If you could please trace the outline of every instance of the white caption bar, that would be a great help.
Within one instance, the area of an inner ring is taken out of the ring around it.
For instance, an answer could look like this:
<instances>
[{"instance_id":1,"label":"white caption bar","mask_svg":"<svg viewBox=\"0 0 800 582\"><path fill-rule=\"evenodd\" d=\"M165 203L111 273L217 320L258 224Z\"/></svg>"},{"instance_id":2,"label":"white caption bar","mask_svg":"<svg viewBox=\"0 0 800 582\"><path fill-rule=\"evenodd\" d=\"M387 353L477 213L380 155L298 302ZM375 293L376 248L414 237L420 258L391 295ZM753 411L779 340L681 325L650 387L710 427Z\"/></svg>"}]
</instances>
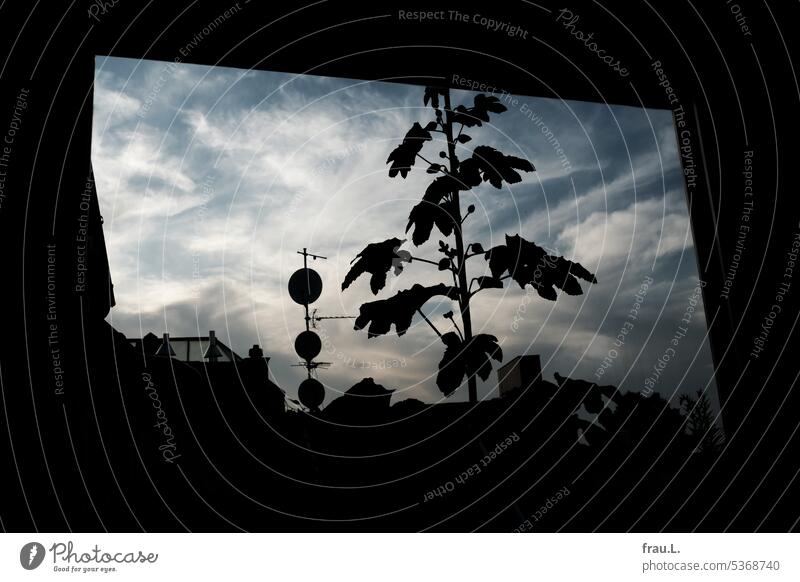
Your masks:
<instances>
[{"instance_id":1,"label":"white caption bar","mask_svg":"<svg viewBox=\"0 0 800 582\"><path fill-rule=\"evenodd\" d=\"M249 580L317 580L321 582L398 582L443 581L474 582L556 580L709 580L800 580L800 536L787 534L536 534L71 534L5 534L0 537L0 580L180 580L244 581Z\"/></svg>"}]
</instances>

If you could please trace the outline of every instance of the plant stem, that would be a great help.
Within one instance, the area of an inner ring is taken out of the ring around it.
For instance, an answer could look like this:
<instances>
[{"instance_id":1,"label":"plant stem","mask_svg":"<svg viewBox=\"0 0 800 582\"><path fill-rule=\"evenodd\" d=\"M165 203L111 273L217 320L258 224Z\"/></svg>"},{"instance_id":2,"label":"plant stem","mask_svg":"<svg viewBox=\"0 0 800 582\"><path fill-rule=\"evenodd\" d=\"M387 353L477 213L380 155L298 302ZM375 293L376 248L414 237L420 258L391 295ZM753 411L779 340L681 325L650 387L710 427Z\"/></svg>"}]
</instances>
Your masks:
<instances>
[{"instance_id":1,"label":"plant stem","mask_svg":"<svg viewBox=\"0 0 800 582\"><path fill-rule=\"evenodd\" d=\"M472 337L472 330L470 309L469 305L470 297L465 264L465 252L461 224L457 224L454 230L454 234L456 241L456 271L458 280L459 302L463 326L464 341L468 342ZM444 95L445 120L444 129L447 140L450 169L450 174L455 174L458 168L458 161L455 151L455 143L453 135L452 109L449 88ZM477 384L474 374L468 377L468 396L471 403L477 403ZM452 192L452 199L458 216L461 216L459 193L457 189Z\"/></svg>"},{"instance_id":2,"label":"plant stem","mask_svg":"<svg viewBox=\"0 0 800 582\"><path fill-rule=\"evenodd\" d=\"M417 309L418 312L423 318L431 327L437 335L441 338L442 334L420 309Z\"/></svg>"},{"instance_id":3,"label":"plant stem","mask_svg":"<svg viewBox=\"0 0 800 582\"><path fill-rule=\"evenodd\" d=\"M418 261L427 263L438 266L438 262L426 259L413 256L411 256L412 261Z\"/></svg>"},{"instance_id":4,"label":"plant stem","mask_svg":"<svg viewBox=\"0 0 800 582\"><path fill-rule=\"evenodd\" d=\"M426 159L425 157L418 153L417 156L425 162L432 166L433 165L441 166L441 164L435 164ZM438 170L441 171L443 170Z\"/></svg>"},{"instance_id":5,"label":"plant stem","mask_svg":"<svg viewBox=\"0 0 800 582\"><path fill-rule=\"evenodd\" d=\"M456 329L462 341L464 340L464 337L455 319L451 319L451 321Z\"/></svg>"}]
</instances>

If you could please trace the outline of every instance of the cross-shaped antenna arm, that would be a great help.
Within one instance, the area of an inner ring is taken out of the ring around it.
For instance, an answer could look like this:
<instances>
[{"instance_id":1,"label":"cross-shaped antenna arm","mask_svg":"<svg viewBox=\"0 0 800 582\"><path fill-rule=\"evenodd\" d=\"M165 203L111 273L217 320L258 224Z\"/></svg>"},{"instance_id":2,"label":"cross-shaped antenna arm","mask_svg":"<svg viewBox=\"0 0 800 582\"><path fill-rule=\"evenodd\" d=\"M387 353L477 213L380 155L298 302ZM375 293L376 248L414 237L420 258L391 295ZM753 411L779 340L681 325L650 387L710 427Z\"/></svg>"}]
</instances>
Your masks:
<instances>
[{"instance_id":1,"label":"cross-shaped antenna arm","mask_svg":"<svg viewBox=\"0 0 800 582\"><path fill-rule=\"evenodd\" d=\"M296 250L297 254L303 255L305 257L310 257L316 260L317 259L322 259L327 260L327 257L307 252L307 251L306 247L301 251L297 251Z\"/></svg>"}]
</instances>

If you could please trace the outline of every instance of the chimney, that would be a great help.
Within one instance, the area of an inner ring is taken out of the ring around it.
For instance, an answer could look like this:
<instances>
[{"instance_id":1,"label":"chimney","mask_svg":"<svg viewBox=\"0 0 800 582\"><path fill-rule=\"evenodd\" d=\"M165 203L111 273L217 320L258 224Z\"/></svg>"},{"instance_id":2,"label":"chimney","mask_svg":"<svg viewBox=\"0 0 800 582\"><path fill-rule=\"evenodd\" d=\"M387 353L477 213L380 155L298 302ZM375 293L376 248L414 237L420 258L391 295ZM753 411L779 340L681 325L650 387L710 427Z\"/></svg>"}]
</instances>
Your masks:
<instances>
[{"instance_id":1,"label":"chimney","mask_svg":"<svg viewBox=\"0 0 800 582\"><path fill-rule=\"evenodd\" d=\"M242 376L245 387L257 410L271 417L285 412L285 395L281 389L269 380L269 357L264 357L262 348L258 344L254 344L248 351L248 356L242 363Z\"/></svg>"},{"instance_id":2,"label":"chimney","mask_svg":"<svg viewBox=\"0 0 800 582\"><path fill-rule=\"evenodd\" d=\"M206 358L210 362L215 362L223 355L216 343L215 331L210 329L209 334L209 345L204 355L205 360Z\"/></svg>"},{"instance_id":3,"label":"chimney","mask_svg":"<svg viewBox=\"0 0 800 582\"><path fill-rule=\"evenodd\" d=\"M176 355L170 344L169 337L169 333L164 333L162 343L161 345L155 353L156 356L172 357Z\"/></svg>"},{"instance_id":4,"label":"chimney","mask_svg":"<svg viewBox=\"0 0 800 582\"><path fill-rule=\"evenodd\" d=\"M267 373L267 378L269 373L268 366L270 358L263 355L263 350L258 344L254 344L250 349L248 353L248 359L260 367L265 368Z\"/></svg>"}]
</instances>

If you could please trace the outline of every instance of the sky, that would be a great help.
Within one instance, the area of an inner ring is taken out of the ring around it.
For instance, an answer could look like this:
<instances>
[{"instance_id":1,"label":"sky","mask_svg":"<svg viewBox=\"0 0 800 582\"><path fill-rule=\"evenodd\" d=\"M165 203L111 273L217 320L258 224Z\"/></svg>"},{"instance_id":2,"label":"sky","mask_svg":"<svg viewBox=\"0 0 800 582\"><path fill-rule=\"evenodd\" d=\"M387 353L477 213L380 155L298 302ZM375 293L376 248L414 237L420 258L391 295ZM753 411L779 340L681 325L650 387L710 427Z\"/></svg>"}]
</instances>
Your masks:
<instances>
[{"instance_id":1,"label":"sky","mask_svg":"<svg viewBox=\"0 0 800 582\"><path fill-rule=\"evenodd\" d=\"M423 105L421 86L116 58L96 57L92 159L116 299L108 322L131 339L147 334L206 335L209 329L243 357L254 343L263 346L275 382L293 398L305 374L294 351L294 339L304 328L303 309L288 297L287 280L302 265L301 248L328 258L309 262L323 279L322 297L311 306L321 315L357 315L361 303L389 297L415 283L432 284L445 280L435 266L413 261L399 276L389 273L386 289L373 297L366 274L342 293L341 284L352 260L367 244L398 236L415 256L439 260L437 231L419 248L404 233L410 209L420 200L431 178L419 163L406 179L388 177L387 157L413 123L433 120L432 109ZM649 388L677 401L677 394L706 390L713 403L717 398L690 225L671 112L595 103L518 96L482 127L465 130L473 138L462 151L484 144L531 161L537 169L497 191L488 183L462 194L462 207L477 206L464 225L465 240L491 248L515 233L584 266L597 275L598 285L581 282L585 294L548 301L514 283L502 290L482 291L472 302L473 331L497 336L507 361L520 354L540 354L544 379L552 381L554 373L649 394ZM368 338L365 331L353 331L352 320L321 320L317 326L324 345L318 360L333 363L318 376L326 387L326 403L366 376L394 391L393 402L412 397L434 403L445 399L434 383L444 346L426 322L417 316L407 334ZM441 332L452 330L442 315L454 307L447 299L427 303L424 311ZM496 375L479 384L479 398L497 397ZM488 274L486 261L479 257L469 260L469 277ZM471 105L474 92L452 91L453 104ZM435 159L444 144L433 141L421 153ZM466 385L447 400L466 401Z\"/></svg>"}]
</instances>

